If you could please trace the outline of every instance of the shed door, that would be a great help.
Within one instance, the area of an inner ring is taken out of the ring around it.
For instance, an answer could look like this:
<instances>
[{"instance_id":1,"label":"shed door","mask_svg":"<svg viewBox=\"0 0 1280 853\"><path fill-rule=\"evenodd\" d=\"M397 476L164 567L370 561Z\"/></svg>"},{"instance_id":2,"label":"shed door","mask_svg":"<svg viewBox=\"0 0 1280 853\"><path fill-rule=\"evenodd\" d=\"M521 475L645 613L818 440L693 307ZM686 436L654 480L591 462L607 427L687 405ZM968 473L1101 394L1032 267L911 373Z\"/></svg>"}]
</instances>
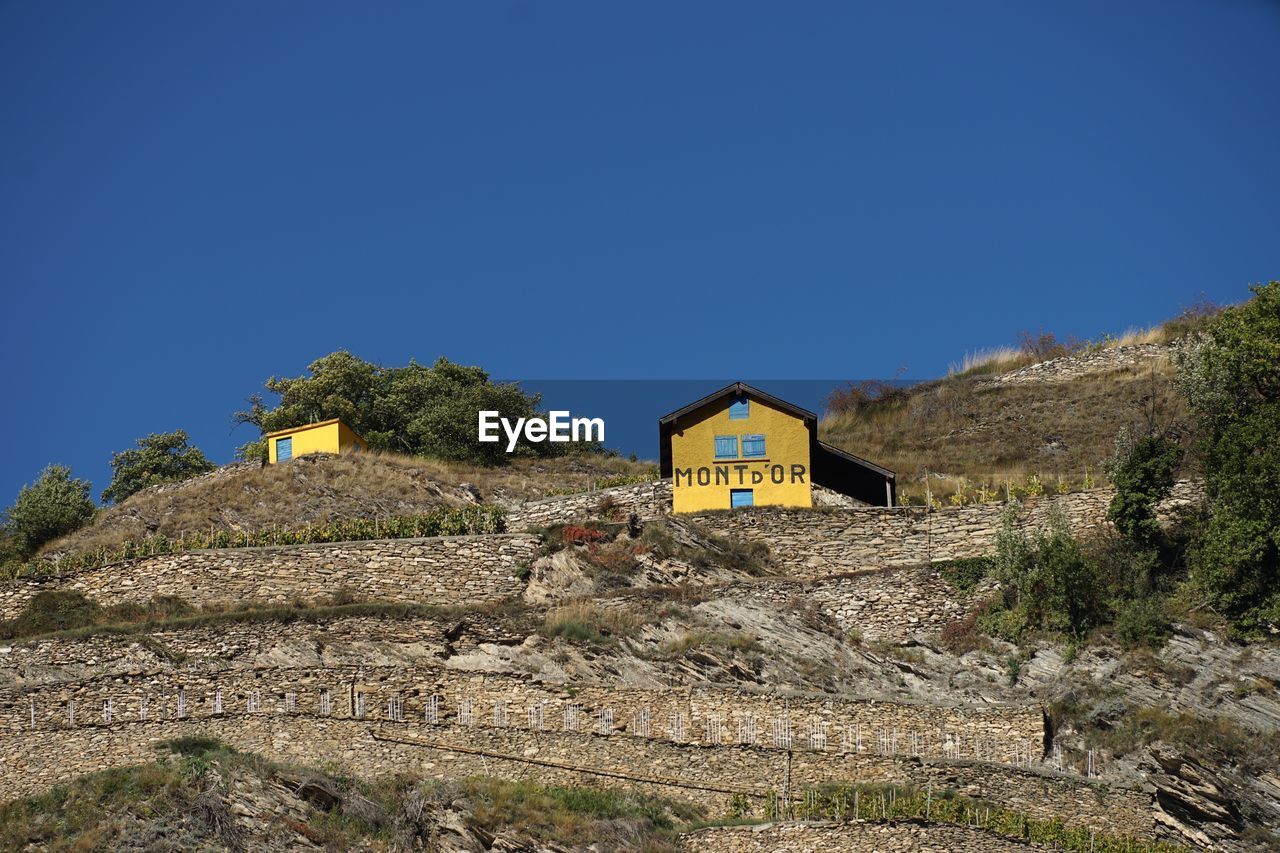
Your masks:
<instances>
[{"instance_id":1,"label":"shed door","mask_svg":"<svg viewBox=\"0 0 1280 853\"><path fill-rule=\"evenodd\" d=\"M277 439L276 444L276 450L277 462L282 462L291 459L292 455L292 437Z\"/></svg>"}]
</instances>

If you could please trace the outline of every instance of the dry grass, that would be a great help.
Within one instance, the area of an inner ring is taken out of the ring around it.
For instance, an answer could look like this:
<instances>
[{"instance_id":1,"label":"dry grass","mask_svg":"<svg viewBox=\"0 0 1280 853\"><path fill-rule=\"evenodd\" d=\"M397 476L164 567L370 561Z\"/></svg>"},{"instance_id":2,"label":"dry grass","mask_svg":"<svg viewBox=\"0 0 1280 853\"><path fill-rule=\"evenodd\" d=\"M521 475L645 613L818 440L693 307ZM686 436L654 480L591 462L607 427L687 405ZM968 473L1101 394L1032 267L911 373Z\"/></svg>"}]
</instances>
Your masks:
<instances>
[{"instance_id":1,"label":"dry grass","mask_svg":"<svg viewBox=\"0 0 1280 853\"><path fill-rule=\"evenodd\" d=\"M648 464L595 455L536 460L520 458L499 469L393 454L370 453L339 456L319 455L301 457L284 466L244 466L215 472L178 485L142 491L118 505L103 509L88 527L46 545L42 554L90 551L157 534L176 537L186 532L211 529L255 530L327 522L343 518L363 518L418 514L446 504L453 506L475 502L477 491L481 500L504 504L536 499L567 488L590 489L594 483L612 477L643 474L649 470Z\"/></svg>"},{"instance_id":2,"label":"dry grass","mask_svg":"<svg viewBox=\"0 0 1280 853\"><path fill-rule=\"evenodd\" d=\"M1002 499L1010 486L1015 493L1072 491L1103 483L1102 463L1113 451L1115 438L1122 426L1142 424L1153 407L1162 423L1183 417L1185 406L1171 384L1172 370L1166 359L1155 359L1141 367L1121 367L1051 384L1032 383L998 384L972 376L954 376L915 387L900 400L872 404L857 411L828 416L820 424L821 439L897 471L899 496L922 504L926 490L937 504Z\"/></svg>"},{"instance_id":3,"label":"dry grass","mask_svg":"<svg viewBox=\"0 0 1280 853\"><path fill-rule=\"evenodd\" d=\"M680 657L691 649L708 648L734 652L752 652L761 650L761 646L752 635L744 632L733 632L702 630L686 631L675 639L662 644L661 653L667 657Z\"/></svg>"},{"instance_id":4,"label":"dry grass","mask_svg":"<svg viewBox=\"0 0 1280 853\"><path fill-rule=\"evenodd\" d=\"M596 644L604 644L617 639L632 636L645 622L644 616L619 608L605 608L582 600L549 610L539 633L549 638L562 637L567 639Z\"/></svg>"},{"instance_id":5,"label":"dry grass","mask_svg":"<svg viewBox=\"0 0 1280 853\"><path fill-rule=\"evenodd\" d=\"M970 353L966 353L960 363L951 363L948 374L981 375L1006 372L1029 363L1028 357L1019 349L1009 345L978 350Z\"/></svg>"}]
</instances>

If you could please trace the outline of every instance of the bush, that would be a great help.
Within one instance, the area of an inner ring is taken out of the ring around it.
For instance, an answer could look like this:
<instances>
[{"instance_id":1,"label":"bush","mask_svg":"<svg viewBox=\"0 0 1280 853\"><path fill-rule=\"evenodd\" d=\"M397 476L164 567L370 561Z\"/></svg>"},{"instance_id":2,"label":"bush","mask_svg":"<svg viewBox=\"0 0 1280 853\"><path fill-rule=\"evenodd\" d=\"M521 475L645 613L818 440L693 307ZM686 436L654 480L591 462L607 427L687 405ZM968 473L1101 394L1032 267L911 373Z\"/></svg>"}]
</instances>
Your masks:
<instances>
[{"instance_id":1,"label":"bush","mask_svg":"<svg viewBox=\"0 0 1280 853\"><path fill-rule=\"evenodd\" d=\"M1148 597L1130 600L1122 605L1118 610L1115 621L1116 636L1126 648L1144 647L1159 648L1171 633L1171 623L1160 600Z\"/></svg>"},{"instance_id":2,"label":"bush","mask_svg":"<svg viewBox=\"0 0 1280 853\"><path fill-rule=\"evenodd\" d=\"M118 503L149 486L185 480L216 468L197 447L188 444L186 431L178 430L170 433L152 434L136 441L137 447L114 454L111 460L113 480L101 496L104 501Z\"/></svg>"},{"instance_id":3,"label":"bush","mask_svg":"<svg viewBox=\"0 0 1280 853\"><path fill-rule=\"evenodd\" d=\"M959 591L967 594L972 592L978 585L992 570L994 562L991 557L977 557L973 558L960 558L937 562L931 566L946 580Z\"/></svg>"},{"instance_id":4,"label":"bush","mask_svg":"<svg viewBox=\"0 0 1280 853\"><path fill-rule=\"evenodd\" d=\"M994 575L1001 588L1001 597L982 619L988 631L1016 642L1028 631L1041 630L1063 633L1079 637L1101 622L1105 614L1104 591L1094 564L1089 560L1060 515L1053 516L1048 530L1029 534L1016 527L1016 519L1010 510L996 539L997 552L993 560Z\"/></svg>"},{"instance_id":5,"label":"bush","mask_svg":"<svg viewBox=\"0 0 1280 853\"><path fill-rule=\"evenodd\" d=\"M964 617L947 624L940 633L939 639L942 645L956 655L962 655L982 647L987 643L978 630L978 621L979 613L975 610Z\"/></svg>"},{"instance_id":6,"label":"bush","mask_svg":"<svg viewBox=\"0 0 1280 853\"><path fill-rule=\"evenodd\" d=\"M101 613L101 607L82 593L73 591L47 590L36 594L17 617L5 625L8 636L18 636L45 633L93 625Z\"/></svg>"},{"instance_id":7,"label":"bush","mask_svg":"<svg viewBox=\"0 0 1280 853\"><path fill-rule=\"evenodd\" d=\"M1280 630L1280 491L1275 487L1280 480L1280 378L1275 366L1280 362L1280 280L1253 287L1254 298L1242 305L1228 308L1210 319L1202 333L1188 337L1174 354L1178 383L1190 406L1199 434L1197 450L1203 464L1211 514L1193 566L1192 579L1207 604L1235 621L1238 629L1248 635Z\"/></svg>"},{"instance_id":8,"label":"bush","mask_svg":"<svg viewBox=\"0 0 1280 853\"><path fill-rule=\"evenodd\" d=\"M78 529L92 519L96 509L90 496L90 482L83 480L73 479L69 467L52 465L44 469L35 483L22 488L15 502L6 512L6 529L22 558L29 558L44 544Z\"/></svg>"},{"instance_id":9,"label":"bush","mask_svg":"<svg viewBox=\"0 0 1280 853\"><path fill-rule=\"evenodd\" d=\"M1157 505L1170 493L1175 481L1175 475L1183 455L1182 449L1170 435L1151 429L1144 435L1136 436L1126 429L1117 437L1116 450L1106 466L1107 473L1115 488L1115 494L1109 505L1107 517L1119 531L1141 549L1155 549L1160 543L1161 531L1156 512Z\"/></svg>"}]
</instances>

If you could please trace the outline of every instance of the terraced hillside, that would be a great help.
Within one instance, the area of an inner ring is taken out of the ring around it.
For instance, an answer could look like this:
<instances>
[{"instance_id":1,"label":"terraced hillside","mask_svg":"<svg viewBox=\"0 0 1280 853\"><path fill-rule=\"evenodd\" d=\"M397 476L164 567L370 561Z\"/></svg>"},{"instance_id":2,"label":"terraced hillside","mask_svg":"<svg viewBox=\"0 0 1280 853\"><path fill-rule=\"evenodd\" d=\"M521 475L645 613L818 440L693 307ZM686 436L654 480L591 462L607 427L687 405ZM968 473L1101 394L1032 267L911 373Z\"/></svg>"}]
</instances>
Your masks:
<instances>
[{"instance_id":1,"label":"terraced hillside","mask_svg":"<svg viewBox=\"0 0 1280 853\"><path fill-rule=\"evenodd\" d=\"M76 831L109 847L170 831L232 848L435 844L473 850L503 844L548 845L596 834L621 848L766 849L769 836L742 831L680 832L701 822L773 822L808 816L838 820L811 839L824 849L917 848L936 836L957 847L1026 846L1031 839L1095 849L1153 849L1169 841L1248 849L1240 829L1270 819L1251 795L1218 803L1225 814L1193 818L1206 796L1143 744L1125 752L1096 745L1086 724L1064 725L1063 702L1095 700L1121 679L1152 708L1177 708L1213 691L1186 692L1172 660L1131 661L1089 651L1068 665L1052 646L1022 662L1017 684L1007 674L1010 646L953 653L938 639L982 594L963 591L909 552L889 565L858 557L869 524L928 524L930 549L947 537L977 553L986 549L969 506L909 517L924 510L836 509L808 514L829 532L803 539L804 523L731 525L732 516L679 520L649 513L655 486L639 484L590 496L532 504L526 511L543 523L561 505L563 521L523 534L200 552L176 585L159 590L147 580L176 577L166 555L105 567L81 576L22 581L5 590L12 614L63 608L85 595L119 607L166 598L174 615L16 638L0 652L0 778L14 795L31 797L15 825L37 835L63 818L39 817L42 802L73 773L102 773L80 784L93 791L109 777L150 804L147 818L103 814ZM1224 731L1280 720L1280 702L1264 689L1245 696L1224 687L1214 698ZM493 596L441 591L409 566L448 542L442 570L451 577L507 577ZM505 796L574 803L575 790L608 800L572 812L573 831L531 821ZM1085 493L1029 506L1023 523L1033 526L1052 502L1080 525L1096 524L1097 498ZM1257 652L1251 662L1217 658L1194 677L1229 669L1263 678L1280 660ZM516 536L533 545L496 571L479 557ZM354 590L331 573L371 546L379 556L355 557L369 586ZM476 776L510 780L520 792L464 793ZM225 578L243 560L261 586L236 590ZM176 793L160 804L138 775L170 779ZM1188 635L1176 654L1207 655L1214 638ZM204 802L202 823L176 816L192 797ZM845 537L849 560L832 562L831 536ZM599 825L610 814L628 826L616 833ZM385 576L401 603L375 591Z\"/></svg>"},{"instance_id":2,"label":"terraced hillside","mask_svg":"<svg viewBox=\"0 0 1280 853\"><path fill-rule=\"evenodd\" d=\"M1235 645L1189 604L1170 635L1152 646L1128 644L1108 627L1071 640L1033 633L1014 645L977 629L999 588L980 566L1004 530L1041 531L1055 524L1080 537L1105 531L1109 488L1050 490L1008 507L996 499L893 508L843 506L670 516L670 483L643 480L644 467L616 460L565 459L499 472L449 470L395 457L300 460L282 469L236 468L134 497L55 551L176 529L189 512L218 529L249 529L285 514L301 521L376 517L490 500L505 507L505 530L481 534L188 550L185 545L0 583L0 780L11 799L0 807L0 846L10 849L710 850L1266 850L1280 840L1280 649L1267 641ZM973 386L976 414L1012 406L1048 425L1047 384L1082 411L1104 408L1100 387L1129 398L1163 363L1160 351L1119 349L1097 358L1034 364ZM1184 478L1158 509L1166 523L1201 501L1202 485ZM974 448L1009 442L1010 419L973 420ZM905 455L964 437L937 426ZM950 387L916 390L897 417ZM1072 445L1102 451L1100 439L1082 434Z\"/></svg>"}]
</instances>

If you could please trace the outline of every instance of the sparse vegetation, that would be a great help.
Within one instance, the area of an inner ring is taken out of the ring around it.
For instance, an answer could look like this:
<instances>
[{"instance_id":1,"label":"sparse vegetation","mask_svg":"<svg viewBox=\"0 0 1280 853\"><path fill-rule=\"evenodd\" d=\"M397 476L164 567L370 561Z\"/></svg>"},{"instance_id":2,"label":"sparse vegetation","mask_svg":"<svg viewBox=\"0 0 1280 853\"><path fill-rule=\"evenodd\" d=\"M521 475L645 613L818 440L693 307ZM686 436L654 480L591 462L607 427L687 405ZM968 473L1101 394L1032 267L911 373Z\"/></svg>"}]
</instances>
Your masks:
<instances>
[{"instance_id":1,"label":"sparse vegetation","mask_svg":"<svg viewBox=\"0 0 1280 853\"><path fill-rule=\"evenodd\" d=\"M235 605L224 608L207 607L197 610L181 598L159 597L145 604L131 603L104 607L74 591L47 591L37 595L16 619L0 622L0 639L76 638L103 635L142 635L150 632L179 630L240 623L287 623L301 621L320 623L343 618L368 617L404 619L456 619L469 613L504 613L516 627L528 615L523 609L509 603L474 605L442 606L383 602L351 602L340 590L327 602L304 607L288 606Z\"/></svg>"},{"instance_id":2,"label":"sparse vegetation","mask_svg":"<svg viewBox=\"0 0 1280 853\"><path fill-rule=\"evenodd\" d=\"M544 636L550 638L562 637L569 640L604 646L633 635L644 622L639 615L619 607L601 607L589 602L577 602L554 608L548 612L539 631Z\"/></svg>"},{"instance_id":3,"label":"sparse vegetation","mask_svg":"<svg viewBox=\"0 0 1280 853\"><path fill-rule=\"evenodd\" d=\"M597 454L542 459L520 458L501 468L388 453L302 456L283 466L238 465L202 476L161 492L146 489L117 504L101 509L90 524L44 546L41 553L80 553L119 548L125 540L140 541L155 534L175 539L200 531L226 528L251 532L291 525L322 524L341 519L370 519L424 514L443 506L467 506L478 501L506 505L542 498L555 488L583 493L598 479L646 470L644 465Z\"/></svg>"},{"instance_id":4,"label":"sparse vegetation","mask_svg":"<svg viewBox=\"0 0 1280 853\"><path fill-rule=\"evenodd\" d=\"M1161 842L1140 841L1124 836L1099 833L1083 827L1066 827L1061 820L1043 820L1030 817L1024 813L992 803L962 796L950 789L924 791L902 786L867 784L842 785L832 784L805 790L794 816L805 819L888 821L904 819L982 828L1003 836L1017 838L1063 850L1096 853L1171 853L1182 848ZM772 812L765 817L779 815L779 803L770 803Z\"/></svg>"},{"instance_id":5,"label":"sparse vegetation","mask_svg":"<svg viewBox=\"0 0 1280 853\"><path fill-rule=\"evenodd\" d=\"M505 510L487 504L462 507L442 507L417 516L345 519L322 524L309 524L293 528L276 528L254 531L216 529L186 533L175 540L160 533L138 542L126 540L115 549L103 547L91 552L61 555L53 559L41 559L2 567L8 577L55 575L101 566L129 559L213 548L241 548L455 535L467 535L502 532L505 528Z\"/></svg>"},{"instance_id":6,"label":"sparse vegetation","mask_svg":"<svg viewBox=\"0 0 1280 853\"><path fill-rule=\"evenodd\" d=\"M66 851L127 847L159 836L165 849L250 849L262 841L236 822L231 811L231 786L238 780L255 780L306 809L301 821L284 814L265 814L273 838L333 849L430 849L441 810L453 810L471 827L490 837L500 833L535 842L565 845L606 844L612 849L667 851L679 850L676 835L681 825L704 818L704 812L689 805L618 788L551 786L478 777L446 783L391 777L375 782L357 781L308 768L291 767L240 752L212 738L196 736L158 743L158 760L80 777L43 795L0 804L0 848L16 850L33 848Z\"/></svg>"},{"instance_id":7,"label":"sparse vegetation","mask_svg":"<svg viewBox=\"0 0 1280 853\"><path fill-rule=\"evenodd\" d=\"M705 630L694 630L682 633L679 638L663 644L661 648L662 654L669 657L678 657L693 649L708 648L734 652L755 652L761 649L757 640L748 633Z\"/></svg>"},{"instance_id":8,"label":"sparse vegetation","mask_svg":"<svg viewBox=\"0 0 1280 853\"><path fill-rule=\"evenodd\" d=\"M937 506L1032 496L1027 486L1033 475L1046 491L1073 491L1094 487L1100 465L1121 428L1140 420L1153 407L1170 420L1181 420L1188 407L1172 383L1173 369L1168 358L1156 357L1134 366L1122 366L1054 382L1052 396L1036 384L1003 384L986 381L992 376L1052 358L1143 344L1172 344L1209 327L1220 309L1208 303L1197 305L1159 327L1089 342L1058 339L1052 332L1024 333L1018 347L1002 347L971 354L946 378L905 387L899 383L865 382L838 390L828 402L819 430L824 441L871 459L897 472L899 499L905 504L924 504L928 495Z\"/></svg>"}]
</instances>

